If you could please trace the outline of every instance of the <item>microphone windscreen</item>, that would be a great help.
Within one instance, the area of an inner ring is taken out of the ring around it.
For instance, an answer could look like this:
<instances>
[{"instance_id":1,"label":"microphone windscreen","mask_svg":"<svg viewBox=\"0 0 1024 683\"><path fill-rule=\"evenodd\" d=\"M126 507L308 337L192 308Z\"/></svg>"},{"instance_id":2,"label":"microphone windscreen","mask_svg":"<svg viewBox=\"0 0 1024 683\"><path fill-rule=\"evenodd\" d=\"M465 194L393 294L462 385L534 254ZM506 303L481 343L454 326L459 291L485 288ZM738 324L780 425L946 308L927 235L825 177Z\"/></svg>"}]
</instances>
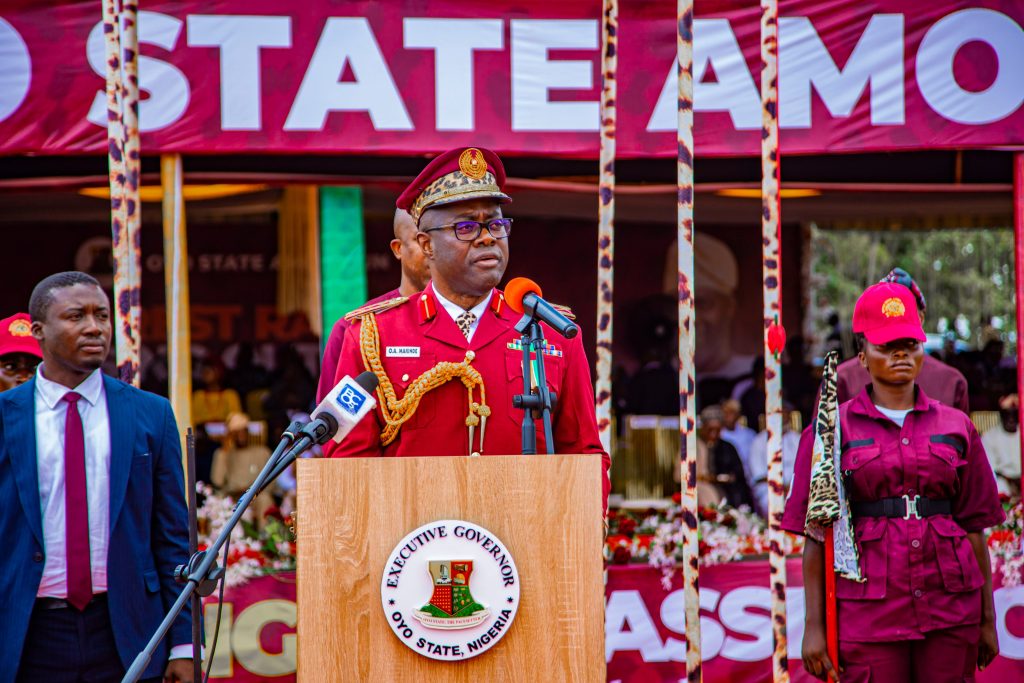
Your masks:
<instances>
[{"instance_id":1,"label":"microphone windscreen","mask_svg":"<svg viewBox=\"0 0 1024 683\"><path fill-rule=\"evenodd\" d=\"M372 395L379 385L379 379L372 371L365 371L356 377L354 381L368 393Z\"/></svg>"},{"instance_id":2,"label":"microphone windscreen","mask_svg":"<svg viewBox=\"0 0 1024 683\"><path fill-rule=\"evenodd\" d=\"M522 277L511 279L504 288L504 297L507 304L514 310L520 313L524 313L523 299L526 295L532 293L539 297L543 298L542 290L538 284L528 278Z\"/></svg>"}]
</instances>

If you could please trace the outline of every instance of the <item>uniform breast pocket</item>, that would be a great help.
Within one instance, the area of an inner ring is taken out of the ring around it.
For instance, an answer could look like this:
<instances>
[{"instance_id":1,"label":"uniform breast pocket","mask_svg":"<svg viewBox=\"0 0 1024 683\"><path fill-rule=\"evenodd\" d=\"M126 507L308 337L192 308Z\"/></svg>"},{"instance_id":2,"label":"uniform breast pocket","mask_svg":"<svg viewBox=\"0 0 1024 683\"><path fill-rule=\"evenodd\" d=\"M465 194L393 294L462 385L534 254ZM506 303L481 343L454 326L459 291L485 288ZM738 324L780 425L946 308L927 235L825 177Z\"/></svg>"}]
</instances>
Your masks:
<instances>
[{"instance_id":1,"label":"uniform breast pocket","mask_svg":"<svg viewBox=\"0 0 1024 683\"><path fill-rule=\"evenodd\" d=\"M416 358L396 358L386 359L385 369L394 389L397 400L414 403L419 399L413 416L401 426L403 431L420 429L430 424L436 412L435 402L425 388L422 382L417 382L424 374L435 367L436 363L434 354L424 354Z\"/></svg>"},{"instance_id":2,"label":"uniform breast pocket","mask_svg":"<svg viewBox=\"0 0 1024 683\"><path fill-rule=\"evenodd\" d=\"M873 500L885 496L884 470L882 466L881 449L873 440L863 440L867 442L863 445L845 446L841 456L841 466L844 477L850 488L850 492L855 499Z\"/></svg>"},{"instance_id":3,"label":"uniform breast pocket","mask_svg":"<svg viewBox=\"0 0 1024 683\"><path fill-rule=\"evenodd\" d=\"M508 381L509 405L511 405L511 396L523 393L524 385L524 377L522 361L522 353L511 350L506 350L505 358L507 379ZM544 372L548 388L557 394L561 391L563 370L564 366L562 357L544 355ZM531 362L531 386L536 387L539 380L539 371L536 362ZM521 411L515 411L521 415Z\"/></svg>"},{"instance_id":4,"label":"uniform breast pocket","mask_svg":"<svg viewBox=\"0 0 1024 683\"><path fill-rule=\"evenodd\" d=\"M961 470L967 463L964 453L964 446L960 440L950 435L936 435L931 437L927 447L927 455L923 460L921 471L922 489L922 494L935 498L950 498L959 491L958 481Z\"/></svg>"}]
</instances>

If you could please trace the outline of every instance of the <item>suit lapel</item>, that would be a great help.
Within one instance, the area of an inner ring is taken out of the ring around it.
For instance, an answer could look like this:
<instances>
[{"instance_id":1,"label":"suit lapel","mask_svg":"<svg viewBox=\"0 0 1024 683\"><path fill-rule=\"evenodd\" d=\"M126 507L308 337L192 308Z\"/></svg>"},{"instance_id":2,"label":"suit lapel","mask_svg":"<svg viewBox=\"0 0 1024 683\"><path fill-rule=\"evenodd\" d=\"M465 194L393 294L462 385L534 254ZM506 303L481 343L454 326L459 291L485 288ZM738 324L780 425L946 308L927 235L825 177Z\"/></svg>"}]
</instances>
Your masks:
<instances>
[{"instance_id":1,"label":"suit lapel","mask_svg":"<svg viewBox=\"0 0 1024 683\"><path fill-rule=\"evenodd\" d=\"M38 472L38 458L36 449L34 400L35 394L35 379L33 378L20 388L11 391L4 418L6 446L10 458L20 500L25 512L29 527L40 546L43 546L42 519Z\"/></svg>"},{"instance_id":2,"label":"suit lapel","mask_svg":"<svg viewBox=\"0 0 1024 683\"><path fill-rule=\"evenodd\" d=\"M477 350L483 347L498 337L513 329L513 325L498 315L493 309L489 307L485 311L480 321L471 341L471 349Z\"/></svg>"},{"instance_id":3,"label":"suit lapel","mask_svg":"<svg viewBox=\"0 0 1024 683\"><path fill-rule=\"evenodd\" d=\"M107 406L111 448L109 478L110 494L110 531L114 529L125 497L131 465L135 425L134 404L125 393L125 385L105 375L103 376Z\"/></svg>"}]
</instances>

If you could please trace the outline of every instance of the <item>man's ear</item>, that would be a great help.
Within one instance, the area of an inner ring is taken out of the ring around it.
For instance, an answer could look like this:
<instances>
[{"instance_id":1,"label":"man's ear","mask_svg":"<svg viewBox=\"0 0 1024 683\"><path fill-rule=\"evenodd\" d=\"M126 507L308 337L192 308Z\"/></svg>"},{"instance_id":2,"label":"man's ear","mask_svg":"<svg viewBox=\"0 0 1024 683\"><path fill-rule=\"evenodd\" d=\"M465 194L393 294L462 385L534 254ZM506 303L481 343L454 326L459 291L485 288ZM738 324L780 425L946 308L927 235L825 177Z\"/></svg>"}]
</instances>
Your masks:
<instances>
[{"instance_id":1,"label":"man's ear","mask_svg":"<svg viewBox=\"0 0 1024 683\"><path fill-rule=\"evenodd\" d=\"M434 247L430 235L424 232L418 232L416 236L416 240L420 248L428 260L432 260L434 257Z\"/></svg>"},{"instance_id":2,"label":"man's ear","mask_svg":"<svg viewBox=\"0 0 1024 683\"><path fill-rule=\"evenodd\" d=\"M401 240L396 238L390 241L390 246L391 250L395 258L400 261L401 259L401 250L402 244Z\"/></svg>"},{"instance_id":3,"label":"man's ear","mask_svg":"<svg viewBox=\"0 0 1024 683\"><path fill-rule=\"evenodd\" d=\"M31 334L41 345L44 340L45 336L43 332L43 326L41 321L33 320L31 323Z\"/></svg>"},{"instance_id":4,"label":"man's ear","mask_svg":"<svg viewBox=\"0 0 1024 683\"><path fill-rule=\"evenodd\" d=\"M862 367L867 369L868 366L865 353L862 349L858 354L858 358Z\"/></svg>"}]
</instances>

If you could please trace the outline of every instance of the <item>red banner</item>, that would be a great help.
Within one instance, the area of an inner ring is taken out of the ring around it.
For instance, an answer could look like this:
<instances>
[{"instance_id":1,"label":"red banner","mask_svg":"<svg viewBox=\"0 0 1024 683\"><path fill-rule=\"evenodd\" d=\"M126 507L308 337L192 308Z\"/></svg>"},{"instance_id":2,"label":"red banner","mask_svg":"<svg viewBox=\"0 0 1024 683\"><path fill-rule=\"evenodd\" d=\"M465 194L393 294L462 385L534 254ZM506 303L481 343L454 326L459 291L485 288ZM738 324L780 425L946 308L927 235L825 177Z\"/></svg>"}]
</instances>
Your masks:
<instances>
[{"instance_id":1,"label":"red banner","mask_svg":"<svg viewBox=\"0 0 1024 683\"><path fill-rule=\"evenodd\" d=\"M466 0L311 0L302 4L275 0L151 0L139 17L142 145L145 152L219 153L223 152L420 154L465 144L486 146L510 154L597 158L600 78L600 3L594 0L470 2ZM938 0L928 3L899 0L783 0L780 4L780 122L783 153L1024 145L1024 4L1016 0ZM105 151L104 50L99 3L92 1L8 0L0 11L0 154L79 153ZM698 0L694 27L696 150L702 155L754 155L760 147L759 6L736 0ZM675 1L620 3L617 149L620 157L675 156Z\"/></svg>"},{"instance_id":2,"label":"red banner","mask_svg":"<svg viewBox=\"0 0 1024 683\"><path fill-rule=\"evenodd\" d=\"M674 683L685 678L683 590L678 576L670 592L663 589L658 571L645 566L612 566L608 572L606 619L606 651L609 683ZM704 681L767 683L771 680L772 639L767 561L753 561L706 567L701 570L701 617ZM270 680L294 681L296 668L295 603L294 572L260 579L227 591L212 679L245 683ZM1001 656L977 678L979 683L1024 680L1024 586L997 589L995 599ZM791 585L787 593L790 669L794 682L809 683L816 680L803 672L800 657L804 610L799 559L789 561L787 569ZM216 617L216 600L211 597L205 603L207 646L211 643Z\"/></svg>"}]
</instances>

